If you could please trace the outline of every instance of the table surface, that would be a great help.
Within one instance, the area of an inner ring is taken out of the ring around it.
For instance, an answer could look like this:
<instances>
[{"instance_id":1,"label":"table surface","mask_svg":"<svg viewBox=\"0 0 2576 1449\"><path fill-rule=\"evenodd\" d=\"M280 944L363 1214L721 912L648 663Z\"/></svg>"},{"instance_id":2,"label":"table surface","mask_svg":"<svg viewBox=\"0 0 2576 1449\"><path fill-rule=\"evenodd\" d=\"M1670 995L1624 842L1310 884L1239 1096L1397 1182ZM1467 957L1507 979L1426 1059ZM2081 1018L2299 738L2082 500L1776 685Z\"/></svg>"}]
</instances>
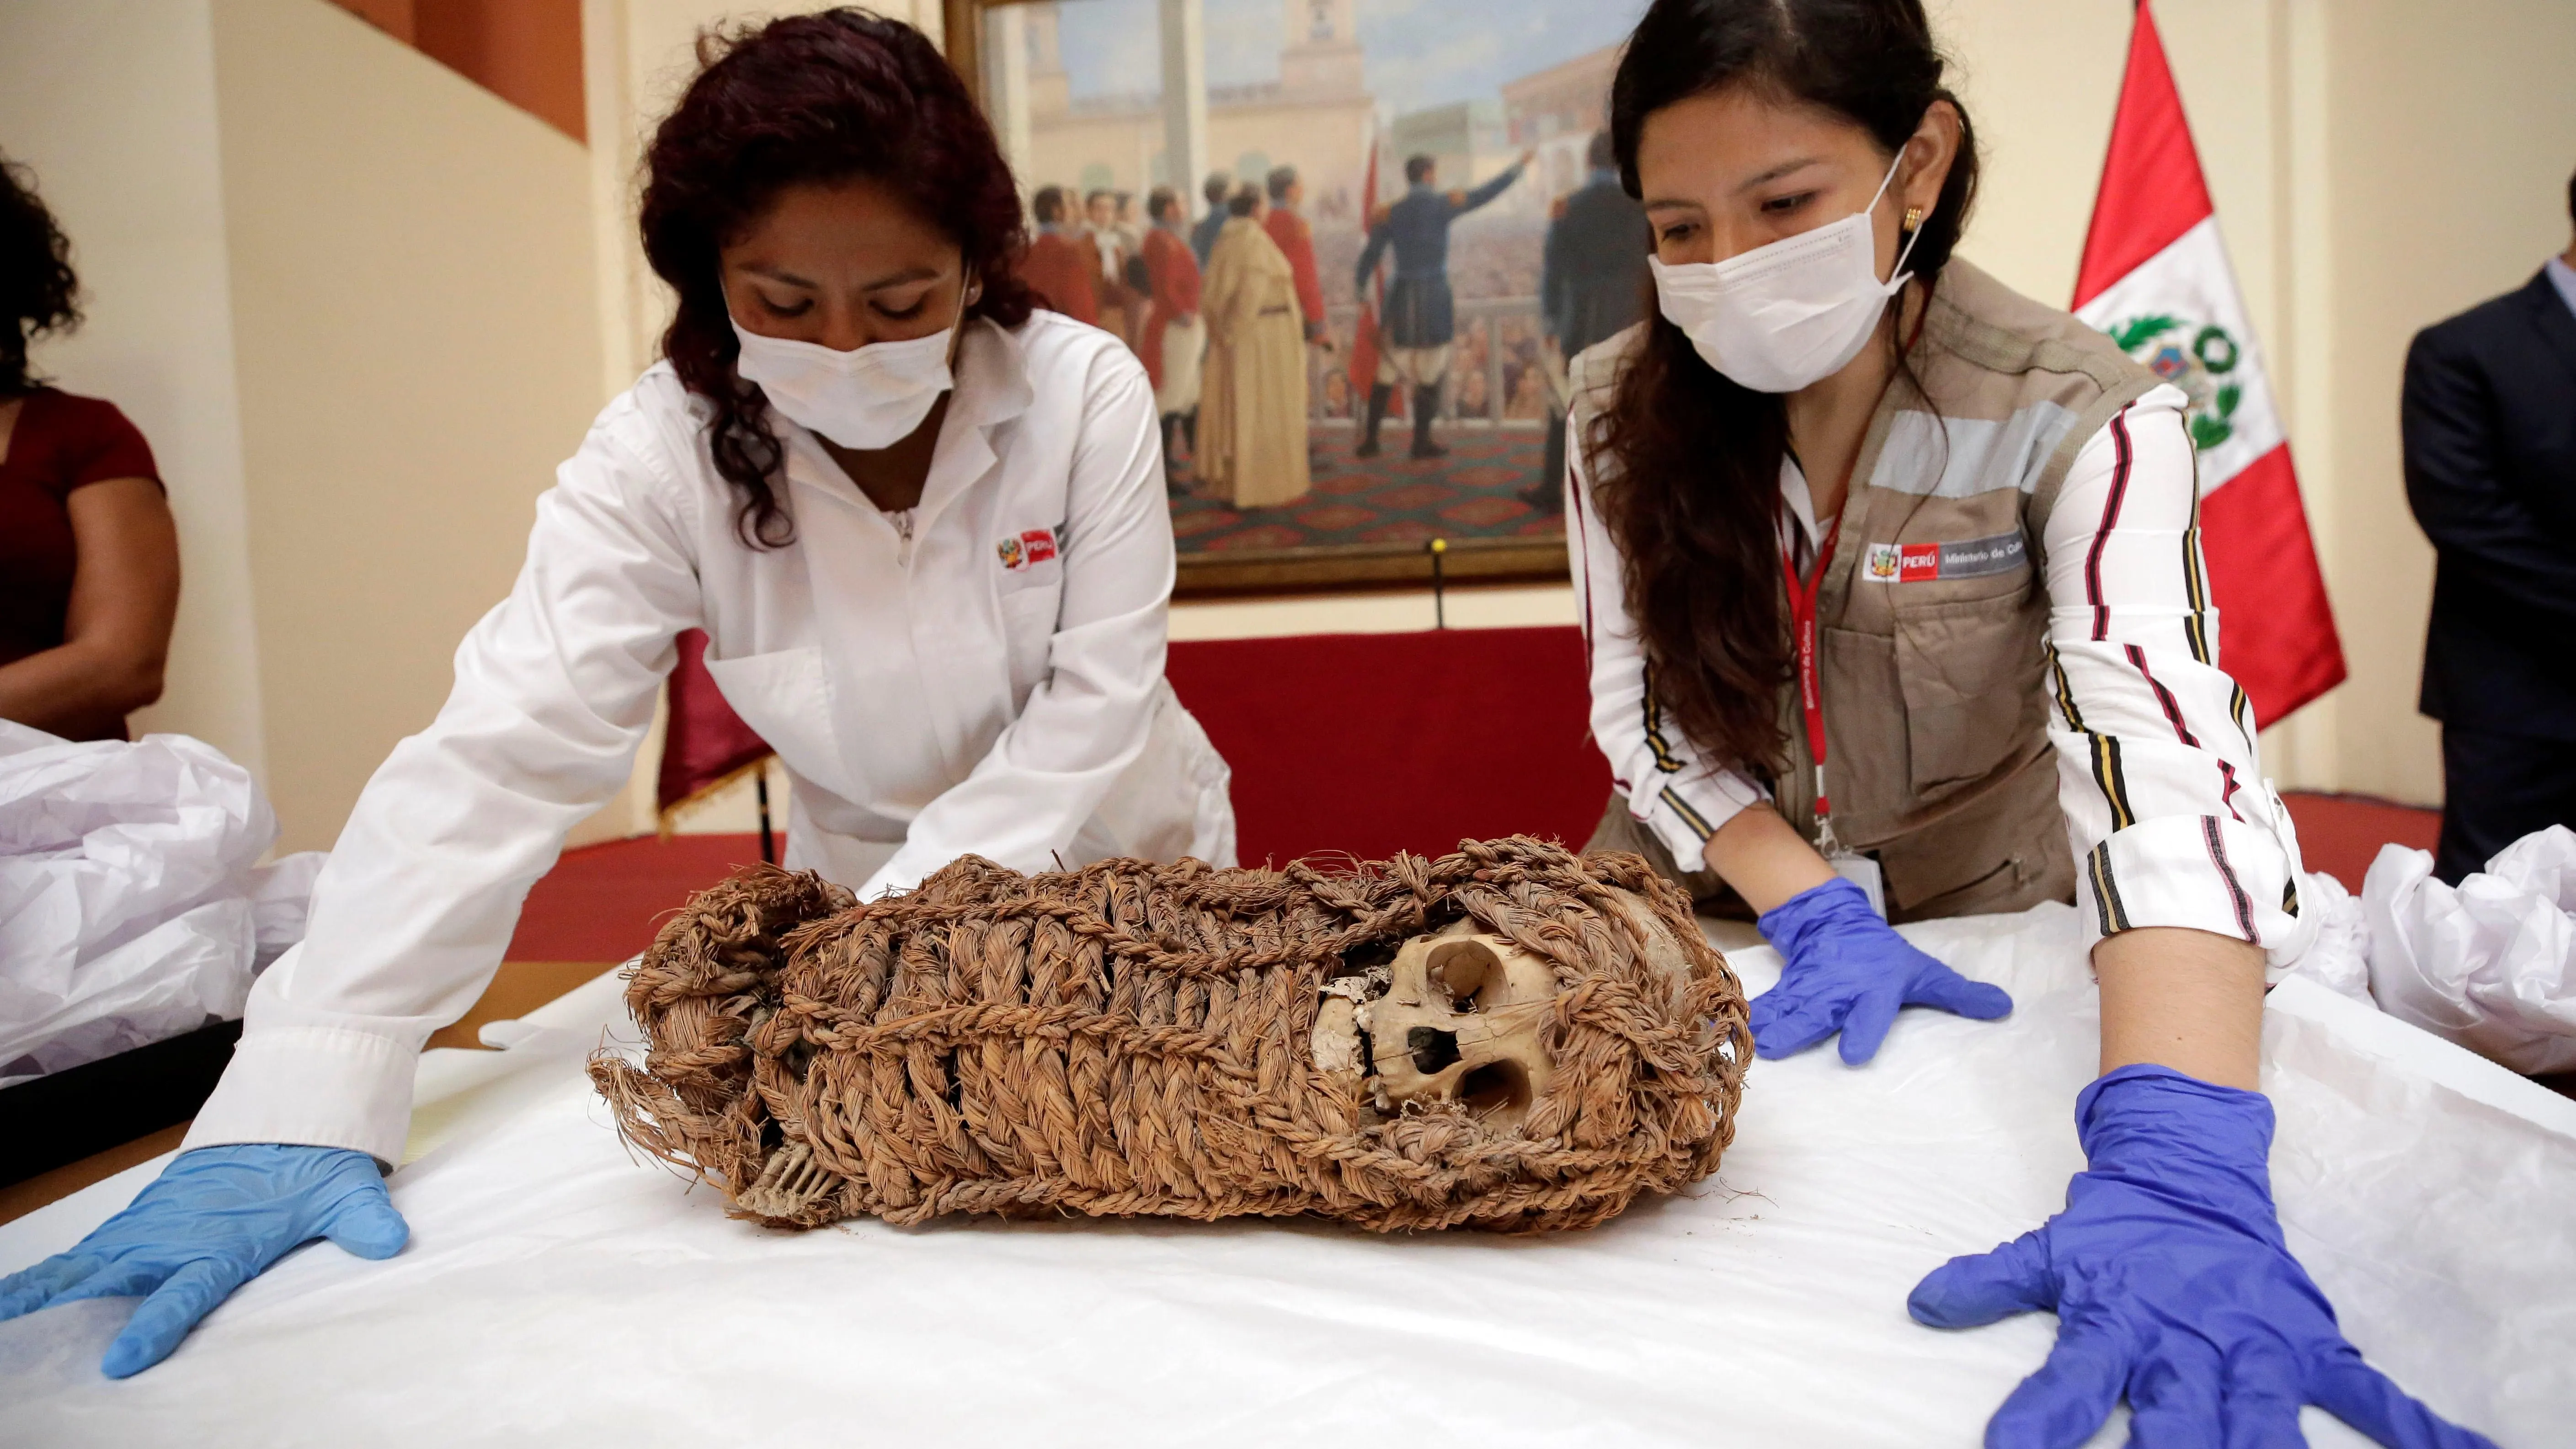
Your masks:
<instances>
[{"instance_id":1,"label":"table surface","mask_svg":"<svg viewBox=\"0 0 2576 1449\"><path fill-rule=\"evenodd\" d=\"M481 1049L477 1034L485 1023L522 1017L618 967L608 962L513 962L503 964L486 990L462 1019L432 1035L426 1047ZM0 1188L0 1224L4 1224L178 1147L190 1124L184 1121L134 1141Z\"/></svg>"},{"instance_id":2,"label":"table surface","mask_svg":"<svg viewBox=\"0 0 2576 1449\"><path fill-rule=\"evenodd\" d=\"M1034 1422L1057 1444L1537 1441L1973 1444L1992 1405L2047 1352L2054 1321L2037 1314L1969 1333L1931 1333L1903 1316L1906 1289L1947 1255L1987 1247L2044 1219L2081 1163L2067 1107L2092 1068L2096 1002L2063 906L2021 916L1907 928L1930 951L2014 992L2016 1014L1992 1025L1909 1011L1875 1064L1847 1070L1827 1051L1758 1065L1719 1177L1589 1232L1525 1240L1452 1233L1383 1238L1319 1224L943 1223L904 1231L870 1220L800 1236L728 1220L718 1199L627 1153L577 1068L604 1033L627 1035L613 982L596 982L531 1015L512 1050L427 1054L410 1152L392 1187L415 1236L396 1260L364 1264L323 1246L296 1254L225 1303L169 1362L123 1385L98 1380L95 1360L124 1312L115 1302L70 1306L0 1327L0 1441L212 1444L846 1440L858 1424L890 1442L1023 1441ZM2298 981L2275 991L2266 1022L2266 1082L2282 1121L2273 1170L2287 1234L2365 1352L2438 1407L2513 1444L2546 1442L2576 1416L2576 1245L2559 1220L2576 1191L2576 1106L2367 1008ZM155 1170L148 1164L0 1229L0 1271L68 1246ZM1750 991L1777 973L1769 951L1731 952ZM2306 1426L2317 1449L2360 1442L2313 1411Z\"/></svg>"}]
</instances>

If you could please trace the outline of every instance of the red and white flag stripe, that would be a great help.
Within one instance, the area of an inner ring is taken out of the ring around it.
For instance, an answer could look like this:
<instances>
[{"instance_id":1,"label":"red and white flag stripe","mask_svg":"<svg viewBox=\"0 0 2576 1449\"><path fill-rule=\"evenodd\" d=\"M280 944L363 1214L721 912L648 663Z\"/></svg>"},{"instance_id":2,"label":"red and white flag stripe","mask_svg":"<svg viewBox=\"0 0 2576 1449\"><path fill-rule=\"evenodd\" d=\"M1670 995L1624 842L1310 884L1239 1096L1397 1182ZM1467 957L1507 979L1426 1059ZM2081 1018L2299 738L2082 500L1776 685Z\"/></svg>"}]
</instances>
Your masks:
<instances>
[{"instance_id":1,"label":"red and white flag stripe","mask_svg":"<svg viewBox=\"0 0 2576 1449\"><path fill-rule=\"evenodd\" d=\"M2140 0L2108 157L2076 288L2074 311L2188 394L2203 497L2200 528L2212 599L2222 620L2220 664L2247 692L2260 725L2275 722L2343 681L2345 664L2282 424L2228 258L2196 151L2146 0Z\"/></svg>"}]
</instances>

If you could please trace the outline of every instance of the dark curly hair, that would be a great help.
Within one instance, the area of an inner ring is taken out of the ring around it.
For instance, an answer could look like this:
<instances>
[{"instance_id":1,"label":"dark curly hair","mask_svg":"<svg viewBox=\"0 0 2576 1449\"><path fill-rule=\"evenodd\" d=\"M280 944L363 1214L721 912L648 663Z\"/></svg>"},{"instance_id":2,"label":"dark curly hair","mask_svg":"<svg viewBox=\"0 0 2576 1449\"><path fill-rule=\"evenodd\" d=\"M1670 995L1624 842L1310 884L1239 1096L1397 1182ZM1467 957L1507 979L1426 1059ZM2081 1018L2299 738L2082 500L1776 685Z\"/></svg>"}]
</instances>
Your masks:
<instances>
[{"instance_id":1,"label":"dark curly hair","mask_svg":"<svg viewBox=\"0 0 2576 1449\"><path fill-rule=\"evenodd\" d=\"M1626 561L1625 601L1639 628L1656 701L1692 742L1726 763L1777 771L1784 753L1778 701L1793 669L1775 543L1780 471L1789 443L1785 398L1747 389L1709 367L1648 298L1646 336L1585 439L1600 510ZM1891 158L1906 143L1936 100L1959 107L1962 145L1907 263L1919 292L1928 297L1964 228L1978 182L1976 147L1965 111L1942 82L1944 69L1920 0L1656 0L1627 43L1611 94L1611 141L1627 192L1642 198L1637 159L1643 127L1654 112L1694 96L1752 84L1859 124ZM1895 345L1900 385L1913 385L1901 342Z\"/></svg>"},{"instance_id":2,"label":"dark curly hair","mask_svg":"<svg viewBox=\"0 0 2576 1449\"><path fill-rule=\"evenodd\" d=\"M858 8L841 8L730 31L708 31L699 40L700 73L656 133L648 152L640 229L646 258L678 298L662 348L685 387L712 404L711 447L716 468L739 497L736 531L749 548L776 548L793 541L795 528L774 487L783 456L762 391L736 373L738 346L720 284L719 251L789 186L868 177L893 187L957 242L982 291L967 313L1012 328L1027 320L1036 300L1015 269L1027 241L1016 183L988 124L950 64L918 30Z\"/></svg>"},{"instance_id":3,"label":"dark curly hair","mask_svg":"<svg viewBox=\"0 0 2576 1449\"><path fill-rule=\"evenodd\" d=\"M0 155L0 313L7 321L0 329L0 398L28 392L35 384L28 371L28 344L35 335L72 330L80 321L77 278L71 266L69 241L37 194L31 173Z\"/></svg>"}]
</instances>

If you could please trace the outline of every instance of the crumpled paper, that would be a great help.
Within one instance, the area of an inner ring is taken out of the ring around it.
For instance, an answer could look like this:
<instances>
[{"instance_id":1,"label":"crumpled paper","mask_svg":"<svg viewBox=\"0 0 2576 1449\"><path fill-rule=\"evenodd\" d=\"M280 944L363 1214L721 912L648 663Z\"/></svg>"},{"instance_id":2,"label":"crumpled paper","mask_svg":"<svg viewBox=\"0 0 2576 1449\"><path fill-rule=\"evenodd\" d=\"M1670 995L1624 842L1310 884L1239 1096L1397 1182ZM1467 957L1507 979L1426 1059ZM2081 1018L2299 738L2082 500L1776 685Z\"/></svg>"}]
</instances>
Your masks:
<instances>
[{"instance_id":1,"label":"crumpled paper","mask_svg":"<svg viewBox=\"0 0 2576 1449\"><path fill-rule=\"evenodd\" d=\"M2576 1070L2576 832L2555 825L2517 841L2454 889L2433 877L2434 856L2394 844L2384 847L2365 877L2361 906L2367 925L2369 990L2382 1009L2518 1071L2539 1074Z\"/></svg>"},{"instance_id":2,"label":"crumpled paper","mask_svg":"<svg viewBox=\"0 0 2576 1449\"><path fill-rule=\"evenodd\" d=\"M2299 898L2302 914L2316 918L2316 930L2309 944L2282 975L2308 978L2343 996L2376 1007L2370 988L2368 929L2360 902L2333 876L2321 872L2304 874Z\"/></svg>"},{"instance_id":3,"label":"crumpled paper","mask_svg":"<svg viewBox=\"0 0 2576 1449\"><path fill-rule=\"evenodd\" d=\"M240 1015L256 970L301 938L312 882L326 856L315 851L260 865L279 833L274 815L247 772L211 746L187 736L158 734L137 742L72 743L23 725L0 720L0 1086L85 1063Z\"/></svg>"}]
</instances>

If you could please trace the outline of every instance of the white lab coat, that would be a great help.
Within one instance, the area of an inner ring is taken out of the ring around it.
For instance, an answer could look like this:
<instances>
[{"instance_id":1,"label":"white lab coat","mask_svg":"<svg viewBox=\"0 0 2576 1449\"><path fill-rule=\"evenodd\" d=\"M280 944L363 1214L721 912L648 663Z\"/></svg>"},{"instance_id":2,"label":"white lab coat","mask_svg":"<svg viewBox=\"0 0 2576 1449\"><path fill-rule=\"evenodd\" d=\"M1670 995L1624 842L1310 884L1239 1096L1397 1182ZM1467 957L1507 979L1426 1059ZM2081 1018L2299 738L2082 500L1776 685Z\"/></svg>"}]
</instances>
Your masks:
<instances>
[{"instance_id":1,"label":"white lab coat","mask_svg":"<svg viewBox=\"0 0 2576 1449\"><path fill-rule=\"evenodd\" d=\"M969 323L950 404L908 543L803 430L778 418L794 544L755 551L736 536L736 500L711 463L702 408L663 364L609 406L543 498L517 585L459 647L454 692L430 728L402 742L368 784L317 884L308 935L256 984L236 1055L186 1143L282 1142L351 1148L400 1161L415 1059L427 1034L466 1011L497 969L528 887L552 865L568 832L625 783L684 628L707 630L709 669L728 701L777 751L794 784L787 859L871 896L907 887L966 852L1026 871L1123 855L1233 862L1228 770L1162 679L1174 562L1154 401L1142 365L1109 335L1043 310L1017 330Z\"/></svg>"}]
</instances>

